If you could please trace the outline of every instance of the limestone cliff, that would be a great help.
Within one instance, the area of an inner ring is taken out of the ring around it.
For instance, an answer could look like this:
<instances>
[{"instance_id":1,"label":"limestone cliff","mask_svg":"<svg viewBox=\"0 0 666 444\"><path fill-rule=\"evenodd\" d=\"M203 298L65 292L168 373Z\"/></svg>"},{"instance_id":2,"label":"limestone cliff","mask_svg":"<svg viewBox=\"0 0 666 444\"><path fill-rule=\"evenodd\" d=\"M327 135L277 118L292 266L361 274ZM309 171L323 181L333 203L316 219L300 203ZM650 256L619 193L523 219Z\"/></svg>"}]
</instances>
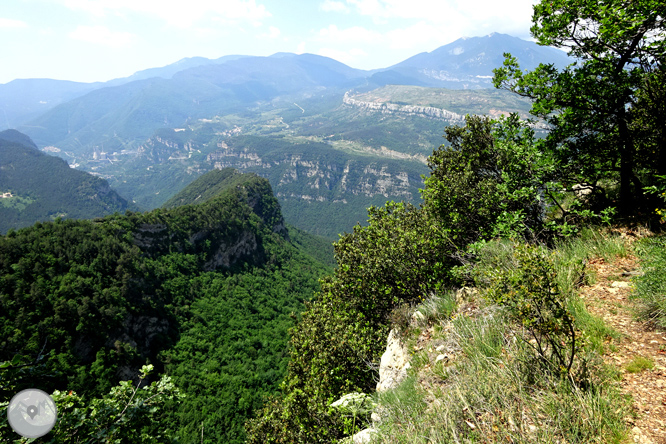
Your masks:
<instances>
[{"instance_id":1,"label":"limestone cliff","mask_svg":"<svg viewBox=\"0 0 666 444\"><path fill-rule=\"evenodd\" d=\"M387 102L374 102L360 101L353 98L346 92L342 102L346 105L359 108L370 111L386 114L393 114L414 115L447 121L452 124L464 124L464 116L444 109L426 106L408 105L404 105Z\"/></svg>"}]
</instances>

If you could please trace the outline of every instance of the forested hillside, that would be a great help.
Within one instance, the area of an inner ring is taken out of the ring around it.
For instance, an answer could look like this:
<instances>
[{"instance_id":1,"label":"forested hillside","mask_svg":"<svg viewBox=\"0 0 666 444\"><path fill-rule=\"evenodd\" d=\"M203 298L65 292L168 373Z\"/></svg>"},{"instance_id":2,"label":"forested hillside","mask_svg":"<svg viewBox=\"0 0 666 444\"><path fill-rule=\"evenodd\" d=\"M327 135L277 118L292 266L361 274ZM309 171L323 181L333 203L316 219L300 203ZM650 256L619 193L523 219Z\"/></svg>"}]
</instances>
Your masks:
<instances>
[{"instance_id":1,"label":"forested hillside","mask_svg":"<svg viewBox=\"0 0 666 444\"><path fill-rule=\"evenodd\" d=\"M3 380L2 399L21 388L38 386L45 390L73 391L87 399L100 398L121 380L136 379L143 364L152 364L159 373L168 375L185 397L163 407L159 423L147 422L144 432L151 436L169 436L190 443L204 431L208 442L243 442L243 424L263 402L264 397L274 393L286 370L287 329L293 324L292 313L298 313L319 286L317 279L328 269L305 251L320 241L298 232L299 244L291 243L277 202L266 179L225 170L199 180L215 191L206 195L205 202L142 213L118 214L90 221L64 220L39 224L0 236L0 360L33 370L16 381ZM234 178L233 182L224 183L224 174Z\"/></svg>"},{"instance_id":2,"label":"forested hillside","mask_svg":"<svg viewBox=\"0 0 666 444\"><path fill-rule=\"evenodd\" d=\"M105 180L82 171L72 169L61 158L50 156L39 151L34 143L26 136L15 130L0 131L0 195L7 193L5 198L0 198L0 233L4 233L11 228L17 228L33 225L36 221L53 220L57 218L73 218L77 219L99 217L116 212L123 212L131 206L111 188Z\"/></svg>"}]
</instances>

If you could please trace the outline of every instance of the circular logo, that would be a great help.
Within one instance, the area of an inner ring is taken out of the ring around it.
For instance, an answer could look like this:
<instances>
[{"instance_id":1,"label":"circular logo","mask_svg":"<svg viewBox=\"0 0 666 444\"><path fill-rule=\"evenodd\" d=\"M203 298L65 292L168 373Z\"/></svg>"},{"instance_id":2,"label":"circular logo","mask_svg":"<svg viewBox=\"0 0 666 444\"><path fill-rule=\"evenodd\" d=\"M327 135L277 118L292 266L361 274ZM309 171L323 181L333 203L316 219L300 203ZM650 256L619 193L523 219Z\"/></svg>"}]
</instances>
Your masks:
<instances>
[{"instance_id":1,"label":"circular logo","mask_svg":"<svg viewBox=\"0 0 666 444\"><path fill-rule=\"evenodd\" d=\"M57 408L52 398L44 391L37 389L27 389L20 392L13 397L7 409L8 421L13 430L20 435L27 438L38 438L48 433L53 427L57 418Z\"/></svg>"}]
</instances>

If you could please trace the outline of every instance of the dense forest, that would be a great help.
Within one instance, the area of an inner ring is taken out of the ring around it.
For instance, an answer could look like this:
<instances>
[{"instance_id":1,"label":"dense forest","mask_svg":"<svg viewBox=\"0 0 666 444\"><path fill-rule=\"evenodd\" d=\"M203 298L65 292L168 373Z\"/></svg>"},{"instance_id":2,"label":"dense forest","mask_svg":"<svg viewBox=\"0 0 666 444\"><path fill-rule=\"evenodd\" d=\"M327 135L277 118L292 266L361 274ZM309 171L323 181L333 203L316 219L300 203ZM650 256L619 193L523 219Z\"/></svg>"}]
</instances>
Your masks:
<instances>
[{"instance_id":1,"label":"dense forest","mask_svg":"<svg viewBox=\"0 0 666 444\"><path fill-rule=\"evenodd\" d=\"M1 360L14 363L19 367L35 363L30 374L9 382L3 378L2 399L21 388L38 386L48 391L73 391L85 399L100 399L121 380L136 379L142 366L150 363L159 374L168 375L185 398L176 398L165 406L159 424L147 422L145 433L157 436L158 432L189 443L204 427L208 442L244 442L244 423L262 403L265 396L275 393L286 369L287 330L293 323L292 314L302 311L303 304L318 288L317 279L329 269L306 253L310 249L324 259L327 254L320 241L304 233L292 230L298 240L293 245L267 180L233 171L216 171L198 181L215 190L201 202L147 213L118 214L90 221L60 220L11 231L0 239ZM235 180L219 186L228 175Z\"/></svg>"}]
</instances>

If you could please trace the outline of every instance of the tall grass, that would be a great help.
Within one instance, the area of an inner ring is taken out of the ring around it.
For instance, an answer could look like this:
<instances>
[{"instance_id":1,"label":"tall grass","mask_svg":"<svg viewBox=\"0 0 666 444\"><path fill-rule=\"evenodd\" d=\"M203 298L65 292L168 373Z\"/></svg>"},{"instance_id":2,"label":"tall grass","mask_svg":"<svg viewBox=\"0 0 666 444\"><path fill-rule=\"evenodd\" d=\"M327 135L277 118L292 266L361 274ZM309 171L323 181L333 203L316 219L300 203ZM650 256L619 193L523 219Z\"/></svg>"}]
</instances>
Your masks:
<instances>
[{"instance_id":1,"label":"tall grass","mask_svg":"<svg viewBox=\"0 0 666 444\"><path fill-rule=\"evenodd\" d=\"M570 384L554 380L546 376L536 381L528 382L525 374L532 352L531 348L517 337L505 320L496 314L482 318L456 317L452 334L464 356L448 372L447 377L428 391L418 384L416 375L404 381L398 389L376 395L384 420L378 427L379 433L376 442L387 443L543 443L586 443L595 442L620 443L625 437L624 418L629 411L627 402L609 379L603 379L603 369L596 370L600 375L597 386L585 391L573 388Z\"/></svg>"},{"instance_id":2,"label":"tall grass","mask_svg":"<svg viewBox=\"0 0 666 444\"><path fill-rule=\"evenodd\" d=\"M634 279L635 285L634 297L638 303L638 310L641 318L662 328L666 328L666 234L656 237L646 238L640 241L635 249L640 261L644 274Z\"/></svg>"},{"instance_id":3,"label":"tall grass","mask_svg":"<svg viewBox=\"0 0 666 444\"><path fill-rule=\"evenodd\" d=\"M454 313L452 321L445 321L451 311L452 306L442 303L446 316L433 315L433 303L423 310L431 320L451 323L442 332L448 348L456 350L456 360L444 368L429 361L426 353L422 351L411 370L412 375L394 391L376 394L376 400L381 406L383 421L376 426L379 432L374 442L389 443L591 443L621 443L626 439L625 419L630 411L630 404L616 385L617 372L604 365L599 355L603 353L605 344L619 337L618 333L587 312L584 302L577 295L577 288L595 279L584 264L592 258L601 257L608 260L629 254L622 239L591 230L583 232L578 238L560 242L550 253L557 275L557 284L576 323L576 328L586 339L575 364L586 369L586 383L577 385L544 372L536 365L534 349L521 327L509 321L502 310L479 298L478 305L487 304L474 314ZM477 262L471 273L481 288L485 284L484 277L498 268L516 266L512 254L515 244L506 240L487 244L477 255Z\"/></svg>"}]
</instances>

